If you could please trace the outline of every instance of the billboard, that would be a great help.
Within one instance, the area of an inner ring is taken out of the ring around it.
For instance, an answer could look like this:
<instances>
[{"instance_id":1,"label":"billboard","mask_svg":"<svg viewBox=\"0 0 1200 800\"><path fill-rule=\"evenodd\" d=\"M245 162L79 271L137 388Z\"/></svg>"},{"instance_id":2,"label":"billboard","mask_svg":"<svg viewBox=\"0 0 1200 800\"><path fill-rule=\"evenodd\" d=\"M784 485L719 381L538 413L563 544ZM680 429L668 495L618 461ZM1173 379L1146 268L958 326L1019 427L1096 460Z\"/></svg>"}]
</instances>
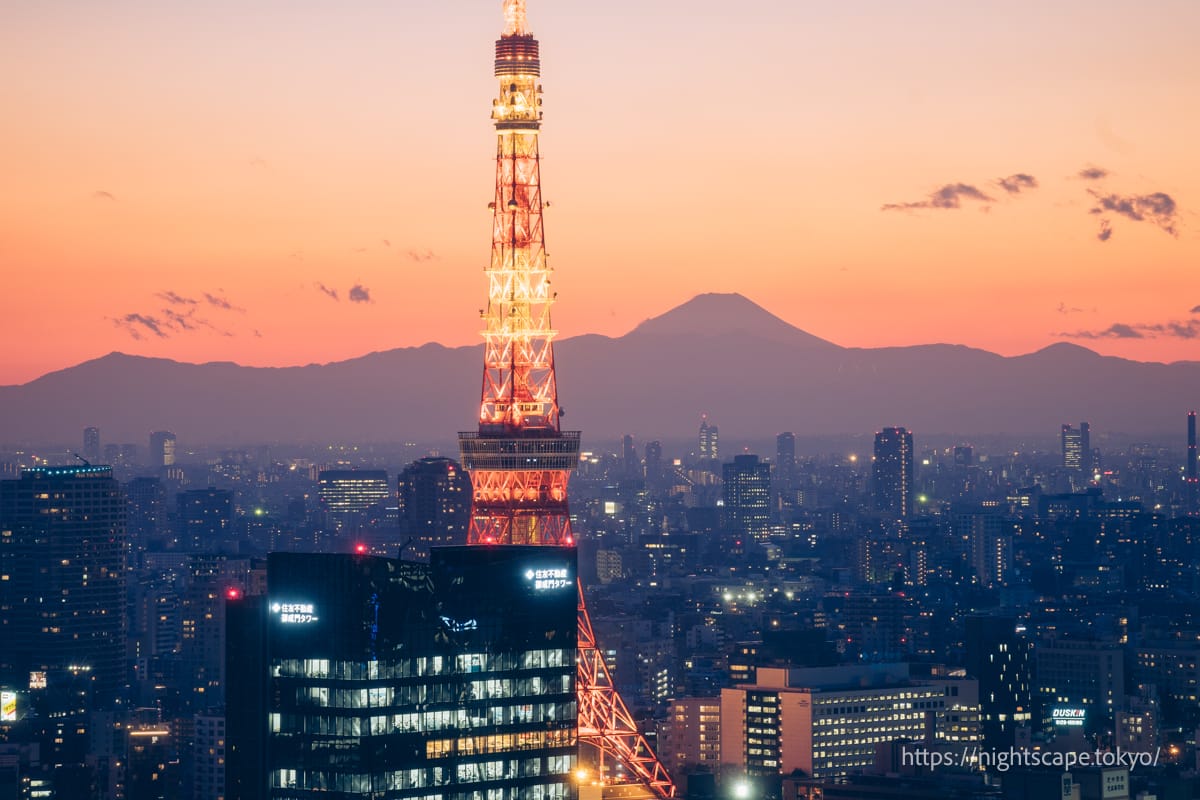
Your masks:
<instances>
[{"instance_id":1,"label":"billboard","mask_svg":"<svg viewBox=\"0 0 1200 800\"><path fill-rule=\"evenodd\" d=\"M15 692L9 691L0 691L0 722L8 722L15 721L17 717L17 696Z\"/></svg>"}]
</instances>

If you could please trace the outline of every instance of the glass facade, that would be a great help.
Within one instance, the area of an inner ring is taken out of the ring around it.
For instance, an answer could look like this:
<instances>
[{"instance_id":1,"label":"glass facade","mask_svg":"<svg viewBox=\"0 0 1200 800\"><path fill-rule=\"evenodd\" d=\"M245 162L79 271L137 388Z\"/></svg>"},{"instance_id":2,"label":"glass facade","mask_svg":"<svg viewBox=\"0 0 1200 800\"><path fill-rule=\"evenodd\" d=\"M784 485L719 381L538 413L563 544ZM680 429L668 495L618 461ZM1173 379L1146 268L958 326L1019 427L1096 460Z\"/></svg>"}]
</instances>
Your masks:
<instances>
[{"instance_id":1,"label":"glass facade","mask_svg":"<svg viewBox=\"0 0 1200 800\"><path fill-rule=\"evenodd\" d=\"M449 800L567 800L574 796L572 779L577 747L575 555L570 548L511 547L435 548L429 564L354 555L273 554L268 564L268 597L259 600L254 622L265 638L258 675L245 679L261 689L233 691L235 654L231 656L231 695L250 699L230 717L230 771L253 769L236 754L261 752L266 785L229 797L304 798L445 798ZM262 736L263 747L245 746L247 737ZM569 576L562 582L539 578L550 573Z\"/></svg>"}]
</instances>

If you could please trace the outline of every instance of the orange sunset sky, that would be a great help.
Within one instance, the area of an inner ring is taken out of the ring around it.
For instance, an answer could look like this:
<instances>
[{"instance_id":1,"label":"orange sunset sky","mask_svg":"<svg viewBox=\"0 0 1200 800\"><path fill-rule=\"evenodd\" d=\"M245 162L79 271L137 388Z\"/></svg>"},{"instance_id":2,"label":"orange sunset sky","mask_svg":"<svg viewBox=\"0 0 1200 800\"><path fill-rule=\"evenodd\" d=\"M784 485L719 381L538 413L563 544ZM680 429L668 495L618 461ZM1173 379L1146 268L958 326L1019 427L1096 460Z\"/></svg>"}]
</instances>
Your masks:
<instances>
[{"instance_id":1,"label":"orange sunset sky","mask_svg":"<svg viewBox=\"0 0 1200 800\"><path fill-rule=\"evenodd\" d=\"M806 331L849 347L956 342L1012 355L1064 340L1139 360L1200 360L1200 157L1200 4L1192 0L1121 2L1063 0L655 1L529 0L530 28L541 39L545 112L542 145L548 246L559 296L554 318L562 334L619 334L700 292L740 292ZM490 123L492 43L502 27L500 0L204 0L11 0L0 9L0 265L2 273L0 384L20 383L113 350L190 361L230 360L255 366L321 362L430 341L476 343L489 244L494 144Z\"/></svg>"}]
</instances>

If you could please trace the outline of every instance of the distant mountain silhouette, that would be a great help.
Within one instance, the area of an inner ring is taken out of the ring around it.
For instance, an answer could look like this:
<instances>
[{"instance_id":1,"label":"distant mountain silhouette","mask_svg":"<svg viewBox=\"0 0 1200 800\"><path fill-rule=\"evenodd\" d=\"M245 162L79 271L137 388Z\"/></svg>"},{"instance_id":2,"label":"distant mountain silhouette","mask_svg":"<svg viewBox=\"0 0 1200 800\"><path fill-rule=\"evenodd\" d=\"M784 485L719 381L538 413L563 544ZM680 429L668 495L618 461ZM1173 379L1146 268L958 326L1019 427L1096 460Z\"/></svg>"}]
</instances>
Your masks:
<instances>
[{"instance_id":1,"label":"distant mountain silhouette","mask_svg":"<svg viewBox=\"0 0 1200 800\"><path fill-rule=\"evenodd\" d=\"M659 316L642 322L628 335L636 337L662 336L667 337L685 336L700 337L745 336L807 348L825 348L834 349L839 346L800 330L739 294L708 293L697 296L685 303Z\"/></svg>"},{"instance_id":2,"label":"distant mountain silhouette","mask_svg":"<svg viewBox=\"0 0 1200 800\"><path fill-rule=\"evenodd\" d=\"M588 440L609 439L626 432L671 440L693 436L702 412L739 440L763 439L785 429L801 435L864 434L886 425L904 425L922 434L1053 434L1064 421L1090 420L1094 430L1156 435L1182 431L1186 411L1200 400L1200 363L1144 363L1103 356L1074 344L1055 344L1031 354L1010 358L963 346L941 344L873 349L840 347L792 326L738 294L705 294L642 324L621 338L585 335L559 341L556 351L565 427L583 429ZM482 368L482 347L450 348L429 344L374 353L343 362L287 368L247 368L228 363L191 364L114 353L43 377L22 386L0 387L0 442L75 443L85 425L100 425L104 440L144 443L149 430L175 430L182 442L222 443L450 440L457 431L474 427Z\"/></svg>"}]
</instances>

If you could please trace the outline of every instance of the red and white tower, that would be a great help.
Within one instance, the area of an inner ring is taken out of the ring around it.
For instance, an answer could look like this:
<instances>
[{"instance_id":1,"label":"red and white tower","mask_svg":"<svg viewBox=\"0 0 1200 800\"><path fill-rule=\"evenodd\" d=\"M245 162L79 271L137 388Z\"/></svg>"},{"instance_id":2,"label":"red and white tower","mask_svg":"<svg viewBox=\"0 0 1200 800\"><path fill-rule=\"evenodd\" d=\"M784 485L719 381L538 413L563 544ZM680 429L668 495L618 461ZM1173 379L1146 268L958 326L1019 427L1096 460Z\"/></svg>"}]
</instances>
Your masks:
<instances>
[{"instance_id":1,"label":"red and white tower","mask_svg":"<svg viewBox=\"0 0 1200 800\"><path fill-rule=\"evenodd\" d=\"M539 44L526 28L525 0L504 0L505 30L495 45L495 73L500 87L491 112L497 133L496 177L491 258L488 267L488 306L482 313L485 350L478 430L459 434L462 463L471 475L473 498L468 543L573 546L567 498L568 478L579 461L579 431L562 431L556 384L550 309L554 301L545 249L538 141L542 115ZM674 797L675 787L614 688L579 590L579 625L578 726L581 745L593 747L600 763L616 759L629 778L645 785L661 798Z\"/></svg>"}]
</instances>

